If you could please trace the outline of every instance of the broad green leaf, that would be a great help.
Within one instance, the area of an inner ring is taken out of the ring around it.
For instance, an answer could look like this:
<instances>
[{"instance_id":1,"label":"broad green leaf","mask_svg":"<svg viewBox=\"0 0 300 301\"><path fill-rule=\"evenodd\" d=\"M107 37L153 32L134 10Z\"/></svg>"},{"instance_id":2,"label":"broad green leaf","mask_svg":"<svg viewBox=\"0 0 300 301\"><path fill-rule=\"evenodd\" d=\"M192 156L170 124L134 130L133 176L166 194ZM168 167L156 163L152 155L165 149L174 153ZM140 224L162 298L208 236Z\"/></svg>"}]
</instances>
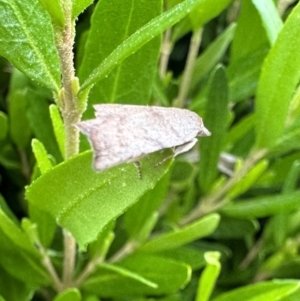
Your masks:
<instances>
[{"instance_id":1,"label":"broad green leaf","mask_svg":"<svg viewBox=\"0 0 300 301\"><path fill-rule=\"evenodd\" d=\"M35 139L33 139L32 142L32 149L34 154L39 168L42 174L44 173L52 168L52 164L49 158L44 146L39 140Z\"/></svg>"},{"instance_id":2,"label":"broad green leaf","mask_svg":"<svg viewBox=\"0 0 300 301\"><path fill-rule=\"evenodd\" d=\"M179 4L170 10L153 19L133 34L126 40L115 49L113 51L109 56L105 58L99 66L92 72L88 78L83 84L81 88L81 92L86 89L90 89L95 83L107 75L116 67L126 58L131 55L152 39L163 32L184 17L202 1L205 0L185 0L184 2Z\"/></svg>"},{"instance_id":3,"label":"broad green leaf","mask_svg":"<svg viewBox=\"0 0 300 301\"><path fill-rule=\"evenodd\" d=\"M265 217L285 212L290 212L298 209L299 205L300 191L279 195L271 195L259 197L251 199L247 199L243 201L238 201L227 205L220 211L226 215L239 218L254 218Z\"/></svg>"},{"instance_id":4,"label":"broad green leaf","mask_svg":"<svg viewBox=\"0 0 300 301\"><path fill-rule=\"evenodd\" d=\"M35 137L44 145L46 150L48 154L53 156L58 162L62 160L62 157L60 152L58 146L54 133L52 123L50 118L49 109L49 104L46 99L45 99L31 90L28 90L26 95L27 101L27 115L30 125Z\"/></svg>"},{"instance_id":5,"label":"broad green leaf","mask_svg":"<svg viewBox=\"0 0 300 301\"><path fill-rule=\"evenodd\" d=\"M0 207L4 214L12 221L16 224L20 223L19 222L19 221L12 211L11 210L7 204L3 196L0 193Z\"/></svg>"},{"instance_id":6,"label":"broad green leaf","mask_svg":"<svg viewBox=\"0 0 300 301\"><path fill-rule=\"evenodd\" d=\"M80 291L76 288L69 288L64 291L58 294L53 300L54 301L80 301L82 300Z\"/></svg>"},{"instance_id":7,"label":"broad green leaf","mask_svg":"<svg viewBox=\"0 0 300 301\"><path fill-rule=\"evenodd\" d=\"M54 44L54 36L53 31L49 17L38 1L34 0L28 0L25 2L21 0L0 0L0 29L1 33L0 54L12 63L12 64L33 80L42 85L52 90L58 92L60 85L60 70L58 54Z\"/></svg>"},{"instance_id":8,"label":"broad green leaf","mask_svg":"<svg viewBox=\"0 0 300 301\"><path fill-rule=\"evenodd\" d=\"M81 13L90 5L95 1L93 0L72 0L72 17L74 21L78 16Z\"/></svg>"},{"instance_id":9,"label":"broad green leaf","mask_svg":"<svg viewBox=\"0 0 300 301\"><path fill-rule=\"evenodd\" d=\"M3 301L22 301L31 300L33 293L34 293L32 288L25 283L27 282L18 280L10 275L3 269L0 266L0 300Z\"/></svg>"},{"instance_id":10,"label":"broad green leaf","mask_svg":"<svg viewBox=\"0 0 300 301\"><path fill-rule=\"evenodd\" d=\"M105 270L100 267L83 285L83 289L88 292L97 294L101 297L108 297L141 296L150 295L154 296L159 295L171 294L176 292L184 287L190 279L191 270L187 265L165 258L160 258L160 257L147 254L134 254L121 261L117 265L157 284L158 288L152 288L134 279L122 276L118 273Z\"/></svg>"},{"instance_id":11,"label":"broad green leaf","mask_svg":"<svg viewBox=\"0 0 300 301\"><path fill-rule=\"evenodd\" d=\"M280 17L277 9L273 0L263 0L265 1L257 0L252 0L253 5L255 6L262 20L263 26L265 27L266 33L268 37L271 44L275 44L274 43L283 25L283 23Z\"/></svg>"},{"instance_id":12,"label":"broad green leaf","mask_svg":"<svg viewBox=\"0 0 300 301\"><path fill-rule=\"evenodd\" d=\"M218 252L206 252L204 256L206 261L206 266L203 271L200 277L198 286L197 295L195 300L198 301L209 301L214 287L216 283L218 277L220 273L221 267L220 260L221 254Z\"/></svg>"},{"instance_id":13,"label":"broad green leaf","mask_svg":"<svg viewBox=\"0 0 300 301\"><path fill-rule=\"evenodd\" d=\"M61 28L63 28L65 24L65 19L63 9L60 1L58 0L39 0L39 1L41 4L49 14L52 20L52 23L57 26Z\"/></svg>"},{"instance_id":14,"label":"broad green leaf","mask_svg":"<svg viewBox=\"0 0 300 301\"><path fill-rule=\"evenodd\" d=\"M229 115L228 108L228 101L229 97L226 74L225 73L224 68L219 66L215 70L211 76L207 96L206 114L204 118L204 124L212 134L211 136L201 140L201 157L199 171L199 180L200 186L205 192L209 191L216 178L218 171L217 167L220 154L224 144Z\"/></svg>"},{"instance_id":15,"label":"broad green leaf","mask_svg":"<svg viewBox=\"0 0 300 301\"><path fill-rule=\"evenodd\" d=\"M169 186L170 172L169 172L163 176L161 180L157 183L154 189L150 190L143 195L139 201L135 204L125 213L124 220L124 226L129 235L131 239L137 239L140 241L141 230L150 218L150 222L154 217L152 215L156 213L165 197Z\"/></svg>"},{"instance_id":16,"label":"broad green leaf","mask_svg":"<svg viewBox=\"0 0 300 301\"><path fill-rule=\"evenodd\" d=\"M274 45L270 51L263 65L262 71L258 87L256 101L257 127L256 125L257 141L257 148L272 147L283 133L284 128L291 98L299 81L300 75L300 59L298 52L300 45L300 39L295 39L300 29L300 24L299 20L300 12L300 3L298 3L287 19Z\"/></svg>"},{"instance_id":17,"label":"broad green leaf","mask_svg":"<svg viewBox=\"0 0 300 301\"><path fill-rule=\"evenodd\" d=\"M233 23L219 35L205 50L197 59L194 68L193 77L191 83L191 90L195 90L199 84L199 83L216 65L220 60L226 51L233 38L236 26L237 24ZM191 109L193 105L192 103Z\"/></svg>"},{"instance_id":18,"label":"broad green leaf","mask_svg":"<svg viewBox=\"0 0 300 301\"><path fill-rule=\"evenodd\" d=\"M6 137L8 129L8 124L7 115L3 112L0 111L0 140L2 140Z\"/></svg>"},{"instance_id":19,"label":"broad green leaf","mask_svg":"<svg viewBox=\"0 0 300 301\"><path fill-rule=\"evenodd\" d=\"M160 0L149 1L147 0L123 0L121 6L119 0L102 0L97 3L91 19L91 25L85 45L84 57L79 71L81 82L86 80L95 67L99 65L105 58L125 40L131 35L152 19L161 13L162 5ZM152 90L153 82L157 71L157 67L160 49L160 38L158 37L145 45L135 53L117 65L113 71L94 86L89 96L89 106L90 110L87 115L90 116L93 112L91 105L99 102L112 103L123 103L148 104Z\"/></svg>"},{"instance_id":20,"label":"broad green leaf","mask_svg":"<svg viewBox=\"0 0 300 301\"><path fill-rule=\"evenodd\" d=\"M205 237L213 233L217 227L221 217L217 214L210 214L199 220L183 228L167 233L159 235L150 240L138 249L141 251L150 252L157 252L170 249L177 248L201 238Z\"/></svg>"},{"instance_id":21,"label":"broad green leaf","mask_svg":"<svg viewBox=\"0 0 300 301\"><path fill-rule=\"evenodd\" d=\"M268 300L269 301L276 301L285 300L284 298L298 289L299 285L299 281L293 280L273 280L275 281L263 282L254 284L240 288L234 290L230 292L224 293L217 297L212 300L213 301L264 301Z\"/></svg>"},{"instance_id":22,"label":"broad green leaf","mask_svg":"<svg viewBox=\"0 0 300 301\"><path fill-rule=\"evenodd\" d=\"M9 97L9 112L10 120L9 118L10 125L9 129L11 138L16 145L17 145L19 149L23 149L27 147L30 141L31 132L26 114L27 99L26 98L26 90L16 90L10 92Z\"/></svg>"},{"instance_id":23,"label":"broad green leaf","mask_svg":"<svg viewBox=\"0 0 300 301\"><path fill-rule=\"evenodd\" d=\"M48 285L49 281L48 276L41 264L41 256L33 246L23 231L15 224L0 210L0 266L8 272L12 276L32 286Z\"/></svg>"},{"instance_id":24,"label":"broad green leaf","mask_svg":"<svg viewBox=\"0 0 300 301\"><path fill-rule=\"evenodd\" d=\"M49 108L50 113L50 117L52 122L54 133L60 151L63 158L65 157L65 130L62 118L58 109L57 106L52 104Z\"/></svg>"},{"instance_id":25,"label":"broad green leaf","mask_svg":"<svg viewBox=\"0 0 300 301\"><path fill-rule=\"evenodd\" d=\"M128 207L132 205L148 190L153 188L158 180L164 175L168 168L170 160L156 168L155 165L171 154L169 150L162 153L157 153L144 158L141 162L142 179L138 179L138 172L133 164L125 164L110 169L100 173L95 172L91 166L91 152L84 153L58 165L40 177L27 188L26 197L32 205L51 214L61 226L67 228L75 238L82 249L89 243L95 240L99 234L108 223L123 213Z\"/></svg>"}]
</instances>

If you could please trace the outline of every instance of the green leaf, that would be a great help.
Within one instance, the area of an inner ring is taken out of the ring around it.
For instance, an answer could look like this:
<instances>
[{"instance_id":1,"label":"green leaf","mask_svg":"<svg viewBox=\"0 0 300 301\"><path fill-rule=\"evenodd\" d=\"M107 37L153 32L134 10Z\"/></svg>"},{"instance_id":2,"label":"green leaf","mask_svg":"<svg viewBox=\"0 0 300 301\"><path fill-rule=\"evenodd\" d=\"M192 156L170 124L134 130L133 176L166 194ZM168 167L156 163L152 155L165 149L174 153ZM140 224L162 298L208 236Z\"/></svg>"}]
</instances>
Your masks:
<instances>
[{"instance_id":1,"label":"green leaf","mask_svg":"<svg viewBox=\"0 0 300 301\"><path fill-rule=\"evenodd\" d=\"M0 140L2 140L6 137L8 129L8 124L7 115L3 112L0 111Z\"/></svg>"},{"instance_id":2,"label":"green leaf","mask_svg":"<svg viewBox=\"0 0 300 301\"><path fill-rule=\"evenodd\" d=\"M27 99L26 98L26 90L16 90L10 92L9 97L9 105L10 127L10 135L13 141L18 147L18 148L23 149L27 147L30 141L31 136L31 132L26 114Z\"/></svg>"},{"instance_id":3,"label":"green leaf","mask_svg":"<svg viewBox=\"0 0 300 301\"><path fill-rule=\"evenodd\" d=\"M274 45L270 51L264 63L258 87L256 101L257 127L256 125L257 141L257 148L272 147L281 136L284 128L291 98L299 81L300 75L300 58L298 54L300 46L300 39L295 39L300 29L300 24L299 20L300 12L300 4L298 3L287 19Z\"/></svg>"},{"instance_id":4,"label":"green leaf","mask_svg":"<svg viewBox=\"0 0 300 301\"><path fill-rule=\"evenodd\" d=\"M72 0L72 19L75 20L78 16L81 13L91 4L92 4L94 0Z\"/></svg>"},{"instance_id":5,"label":"green leaf","mask_svg":"<svg viewBox=\"0 0 300 301\"><path fill-rule=\"evenodd\" d=\"M206 114L204 120L205 125L212 134L211 136L201 140L201 148L200 146L201 157L199 171L199 178L200 186L205 192L209 191L216 178L218 171L217 167L221 151L222 151L225 138L229 115L228 108L228 91L227 80L224 68L219 66L218 66L211 76L207 98Z\"/></svg>"},{"instance_id":6,"label":"green leaf","mask_svg":"<svg viewBox=\"0 0 300 301\"><path fill-rule=\"evenodd\" d=\"M165 258L160 258L160 257L147 254L136 254L130 256L118 263L118 266L128 270L158 285L158 288L152 288L142 283L131 278L122 276L118 273L110 271L107 271L100 267L83 285L83 289L88 292L97 294L101 297L115 297L153 295L154 296L174 293L185 286L190 279L191 270L187 265Z\"/></svg>"},{"instance_id":7,"label":"green leaf","mask_svg":"<svg viewBox=\"0 0 300 301\"><path fill-rule=\"evenodd\" d=\"M41 264L41 258L39 253L34 249L25 233L16 225L0 210L0 264L9 274L18 279L31 286L49 285L50 282L47 274Z\"/></svg>"},{"instance_id":8,"label":"green leaf","mask_svg":"<svg viewBox=\"0 0 300 301\"><path fill-rule=\"evenodd\" d=\"M252 186L256 183L259 178L266 170L269 164L268 160L263 160L259 162L250 170L249 170L247 174L241 179L228 191L227 196L229 199L233 199L245 192Z\"/></svg>"},{"instance_id":9,"label":"green leaf","mask_svg":"<svg viewBox=\"0 0 300 301\"><path fill-rule=\"evenodd\" d=\"M156 214L162 202L166 196L169 185L170 176L170 172L169 172L163 176L161 180L159 180L154 189L150 190L143 195L139 201L135 204L125 213L124 220L124 226L131 239L141 241L141 231L147 223L150 228L148 234L150 234L151 228L151 224L149 226L149 220L150 222L154 219L154 223L157 218ZM148 237L143 236L144 238Z\"/></svg>"},{"instance_id":10,"label":"green leaf","mask_svg":"<svg viewBox=\"0 0 300 301\"><path fill-rule=\"evenodd\" d=\"M0 300L3 301L24 301L31 300L33 293L33 289L29 287L26 283L27 282L20 281L8 274L5 270L0 267Z\"/></svg>"},{"instance_id":11,"label":"green leaf","mask_svg":"<svg viewBox=\"0 0 300 301\"><path fill-rule=\"evenodd\" d=\"M217 0L213 1L209 0L205 0L200 3L193 9L189 15L189 17L191 20L192 26L194 30L201 28L206 23L221 13L232 1L233 0Z\"/></svg>"},{"instance_id":12,"label":"green leaf","mask_svg":"<svg viewBox=\"0 0 300 301\"><path fill-rule=\"evenodd\" d=\"M52 164L48 157L48 155L45 149L43 144L38 140L37 139L33 139L32 142L32 149L34 154L37 161L38 166L42 174L51 169L52 168Z\"/></svg>"},{"instance_id":13,"label":"green leaf","mask_svg":"<svg viewBox=\"0 0 300 301\"><path fill-rule=\"evenodd\" d=\"M82 300L80 291L76 288L69 288L64 291L58 294L53 300L54 301L80 301Z\"/></svg>"},{"instance_id":14,"label":"green leaf","mask_svg":"<svg viewBox=\"0 0 300 301\"><path fill-rule=\"evenodd\" d=\"M61 154L64 159L65 157L65 130L62 118L60 114L59 110L56 105L51 104L49 108L50 112L50 116L52 123L55 137Z\"/></svg>"},{"instance_id":15,"label":"green leaf","mask_svg":"<svg viewBox=\"0 0 300 301\"><path fill-rule=\"evenodd\" d=\"M132 272L126 269L119 266L102 263L100 266L100 267L108 270L113 271L127 278L133 279L140 283L144 284L149 287L153 288L157 288L158 286L157 284L151 281L146 279L140 275Z\"/></svg>"},{"instance_id":16,"label":"green leaf","mask_svg":"<svg viewBox=\"0 0 300 301\"><path fill-rule=\"evenodd\" d=\"M152 19L161 13L162 7L161 1L141 1L123 0L121 5L119 5L119 0L102 0L97 3L91 19L91 27L85 45L85 50L79 73L81 82L87 78L96 66L98 66L119 45L131 35ZM94 86L89 96L89 117L92 113L92 104L101 102L110 103L123 103L148 104L152 90L152 86L156 75L160 49L160 38L158 37L145 45L135 53L117 65L113 71Z\"/></svg>"},{"instance_id":17,"label":"green leaf","mask_svg":"<svg viewBox=\"0 0 300 301\"><path fill-rule=\"evenodd\" d=\"M254 218L265 217L285 212L290 212L297 209L299 206L300 190L295 192L280 195L276 195L264 196L237 202L227 205L220 211L226 215L238 218Z\"/></svg>"},{"instance_id":18,"label":"green leaf","mask_svg":"<svg viewBox=\"0 0 300 301\"><path fill-rule=\"evenodd\" d=\"M265 57L269 50L269 46L265 45L260 48L245 55L235 60L231 60L230 64L227 69L227 74L229 82L230 94L230 102L237 102L245 99L254 95L257 87L262 64Z\"/></svg>"},{"instance_id":19,"label":"green leaf","mask_svg":"<svg viewBox=\"0 0 300 301\"><path fill-rule=\"evenodd\" d=\"M268 37L271 44L273 45L283 25L283 23L279 15L279 13L277 9L273 0L267 0L263 1L257 0L252 0L253 5L255 6L262 20L263 26L265 27L266 33Z\"/></svg>"},{"instance_id":20,"label":"green leaf","mask_svg":"<svg viewBox=\"0 0 300 301\"><path fill-rule=\"evenodd\" d=\"M236 24L232 23L211 43L197 59L195 65L193 75L194 73L191 83L191 90L195 90L199 84L199 83L216 65L220 60L225 53L228 47L231 42L234 35Z\"/></svg>"},{"instance_id":21,"label":"green leaf","mask_svg":"<svg viewBox=\"0 0 300 301\"><path fill-rule=\"evenodd\" d=\"M17 218L11 210L7 204L5 200L1 194L0 195L0 207L1 209L7 217L15 223L18 224L19 222Z\"/></svg>"},{"instance_id":22,"label":"green leaf","mask_svg":"<svg viewBox=\"0 0 300 301\"><path fill-rule=\"evenodd\" d=\"M126 40L115 49L113 51L109 56L105 58L99 66L92 72L88 78L81 87L81 92L86 89L90 89L92 85L104 77L109 73L120 63L126 58L131 55L152 39L163 32L168 28L172 26L186 15L199 3L205 0L185 0L184 2L179 4L170 10L153 19L133 34Z\"/></svg>"},{"instance_id":23,"label":"green leaf","mask_svg":"<svg viewBox=\"0 0 300 301\"><path fill-rule=\"evenodd\" d=\"M157 153L149 156L141 161L142 179L138 179L138 172L133 164L122 165L110 169L100 173L96 173L91 167L91 152L84 153L58 165L40 177L27 188L26 193L26 197L32 205L51 214L61 226L67 228L73 235L82 249L89 243L95 240L98 235L111 220L115 219L125 211L129 206L134 204L146 191L153 188L158 180L164 175L167 170L170 160L157 167L153 167L169 155L171 151L165 151L162 153Z\"/></svg>"},{"instance_id":24,"label":"green leaf","mask_svg":"<svg viewBox=\"0 0 300 301\"><path fill-rule=\"evenodd\" d=\"M56 25L61 28L63 28L65 25L65 19L63 9L60 1L58 0L39 0L39 1L44 8L49 14L52 20L52 23Z\"/></svg>"},{"instance_id":25,"label":"green leaf","mask_svg":"<svg viewBox=\"0 0 300 301\"><path fill-rule=\"evenodd\" d=\"M218 276L219 276L221 268L220 262L220 258L221 254L218 252L206 252L204 256L207 263L205 268L203 271L199 280L198 288L197 292L196 301L207 301L209 300L216 282Z\"/></svg>"},{"instance_id":26,"label":"green leaf","mask_svg":"<svg viewBox=\"0 0 300 301\"><path fill-rule=\"evenodd\" d=\"M32 130L36 138L45 146L47 153L53 156L59 163L62 159L53 130L52 122L51 121L49 111L49 104L46 99L45 99L31 90L29 90L26 96L27 100L27 116Z\"/></svg>"},{"instance_id":27,"label":"green leaf","mask_svg":"<svg viewBox=\"0 0 300 301\"><path fill-rule=\"evenodd\" d=\"M240 288L234 290L230 292L224 293L217 297L212 300L213 301L264 301L268 300L269 301L276 301L285 300L284 298L298 289L300 283L296 280L275 280L273 281L265 282L254 284Z\"/></svg>"},{"instance_id":28,"label":"green leaf","mask_svg":"<svg viewBox=\"0 0 300 301\"><path fill-rule=\"evenodd\" d=\"M0 29L1 33L0 54L8 60L17 68L27 75L30 78L40 84L52 90L58 92L60 85L60 70L58 54L54 44L54 36L53 31L49 17L37 0L28 0L25 2L21 0L9 1L11 0L0 0Z\"/></svg>"},{"instance_id":29,"label":"green leaf","mask_svg":"<svg viewBox=\"0 0 300 301\"><path fill-rule=\"evenodd\" d=\"M151 252L156 252L170 249L177 248L201 238L208 236L215 231L217 227L221 217L217 214L210 214L199 220L183 228L165 234L159 235L149 241L139 248L140 251Z\"/></svg>"}]
</instances>

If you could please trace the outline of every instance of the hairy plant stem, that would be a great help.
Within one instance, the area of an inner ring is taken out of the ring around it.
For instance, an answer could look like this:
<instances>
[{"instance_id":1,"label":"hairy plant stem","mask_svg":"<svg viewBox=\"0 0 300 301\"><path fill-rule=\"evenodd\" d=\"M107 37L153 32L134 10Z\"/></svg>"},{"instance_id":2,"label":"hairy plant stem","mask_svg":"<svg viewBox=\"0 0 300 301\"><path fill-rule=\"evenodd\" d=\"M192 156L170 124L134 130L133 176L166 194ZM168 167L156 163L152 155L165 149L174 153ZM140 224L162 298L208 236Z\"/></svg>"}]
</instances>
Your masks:
<instances>
[{"instance_id":1,"label":"hairy plant stem","mask_svg":"<svg viewBox=\"0 0 300 301\"><path fill-rule=\"evenodd\" d=\"M181 108L183 108L185 105L186 100L190 86L195 64L197 57L202 37L202 33L203 31L201 27L200 29L193 31L193 35L192 36L188 55L183 75L181 83L179 90L179 93L177 98L174 102L174 106Z\"/></svg>"},{"instance_id":2,"label":"hairy plant stem","mask_svg":"<svg viewBox=\"0 0 300 301\"><path fill-rule=\"evenodd\" d=\"M182 226L187 224L207 214L215 211L224 206L228 201L225 197L227 192L242 178L243 178L254 165L267 154L267 150L265 148L254 153L246 159L244 164L242 168L233 175L233 177L228 180L223 187L211 195L207 196L204 200L202 200L196 208L188 215L181 220L179 224Z\"/></svg>"},{"instance_id":3,"label":"hairy plant stem","mask_svg":"<svg viewBox=\"0 0 300 301\"><path fill-rule=\"evenodd\" d=\"M74 57L73 52L73 47L75 32L75 24L72 20L72 0L65 0L62 5L63 7L65 18L65 27L59 39L57 39L57 47L59 55L62 73L62 89L59 104L64 122L65 130L65 158L67 159L79 152L79 131L74 127L74 123L78 122L81 117L81 113L78 107L78 101L75 89L74 88L75 72L73 62ZM62 280L64 288L72 286L72 280L74 272L76 252L76 243L73 237L68 231L64 230L63 234L64 236L64 256L62 276Z\"/></svg>"}]
</instances>

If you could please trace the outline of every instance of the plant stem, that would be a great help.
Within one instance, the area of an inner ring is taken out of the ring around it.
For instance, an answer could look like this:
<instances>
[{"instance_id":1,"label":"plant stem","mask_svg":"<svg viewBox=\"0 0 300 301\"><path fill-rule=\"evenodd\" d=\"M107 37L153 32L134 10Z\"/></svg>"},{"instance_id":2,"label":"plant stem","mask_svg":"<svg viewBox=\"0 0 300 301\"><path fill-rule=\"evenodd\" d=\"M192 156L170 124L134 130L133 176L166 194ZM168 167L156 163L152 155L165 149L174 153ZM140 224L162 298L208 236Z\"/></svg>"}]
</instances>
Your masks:
<instances>
[{"instance_id":1,"label":"plant stem","mask_svg":"<svg viewBox=\"0 0 300 301\"><path fill-rule=\"evenodd\" d=\"M172 31L171 32L171 28L168 28L165 33L163 42L161 50L161 54L159 68L160 77L163 79L165 77L169 60L170 53L171 51L172 45L170 40Z\"/></svg>"},{"instance_id":2,"label":"plant stem","mask_svg":"<svg viewBox=\"0 0 300 301\"><path fill-rule=\"evenodd\" d=\"M73 62L74 57L73 52L73 47L75 32L75 24L72 20L72 0L64 0L62 5L63 7L65 18L65 27L62 33L62 35L57 42L57 47L59 55L62 73L62 83L63 87L61 93L60 108L64 122L65 130L65 158L67 159L79 152L79 132L74 126L75 123L79 121L81 117L81 113L78 107L78 101L75 89L73 87L75 76L75 72ZM62 276L64 287L68 287L71 286L74 272L76 251L76 242L70 233L65 230L63 231L64 238L64 258Z\"/></svg>"},{"instance_id":3,"label":"plant stem","mask_svg":"<svg viewBox=\"0 0 300 301\"><path fill-rule=\"evenodd\" d=\"M193 35L192 36L188 55L183 75L181 83L179 90L179 93L177 98L174 102L174 106L181 108L185 107L186 98L187 98L190 86L195 64L197 57L202 37L202 33L203 31L201 27L200 29L193 31Z\"/></svg>"},{"instance_id":4,"label":"plant stem","mask_svg":"<svg viewBox=\"0 0 300 301\"><path fill-rule=\"evenodd\" d=\"M242 178L244 177L253 166L255 164L267 154L267 150L265 148L254 153L246 160L242 168L238 171L236 173L232 178L228 180L224 186L213 194L204 199L192 212L181 220L179 224L182 226L187 224L199 218L204 215L215 211L225 205L229 201L225 197L226 193Z\"/></svg>"}]
</instances>

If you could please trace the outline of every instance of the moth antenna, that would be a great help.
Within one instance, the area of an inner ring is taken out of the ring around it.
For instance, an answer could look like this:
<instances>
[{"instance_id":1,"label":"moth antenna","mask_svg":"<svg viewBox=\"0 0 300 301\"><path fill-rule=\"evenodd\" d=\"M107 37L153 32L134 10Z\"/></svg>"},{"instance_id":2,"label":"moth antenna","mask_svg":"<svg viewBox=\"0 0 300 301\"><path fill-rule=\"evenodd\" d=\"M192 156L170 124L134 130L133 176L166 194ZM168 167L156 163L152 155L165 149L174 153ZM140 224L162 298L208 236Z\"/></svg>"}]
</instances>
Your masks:
<instances>
[{"instance_id":1,"label":"moth antenna","mask_svg":"<svg viewBox=\"0 0 300 301\"><path fill-rule=\"evenodd\" d=\"M142 179L142 175L140 162L138 161L134 161L133 163L137 169L138 171L138 175L139 179Z\"/></svg>"}]
</instances>

